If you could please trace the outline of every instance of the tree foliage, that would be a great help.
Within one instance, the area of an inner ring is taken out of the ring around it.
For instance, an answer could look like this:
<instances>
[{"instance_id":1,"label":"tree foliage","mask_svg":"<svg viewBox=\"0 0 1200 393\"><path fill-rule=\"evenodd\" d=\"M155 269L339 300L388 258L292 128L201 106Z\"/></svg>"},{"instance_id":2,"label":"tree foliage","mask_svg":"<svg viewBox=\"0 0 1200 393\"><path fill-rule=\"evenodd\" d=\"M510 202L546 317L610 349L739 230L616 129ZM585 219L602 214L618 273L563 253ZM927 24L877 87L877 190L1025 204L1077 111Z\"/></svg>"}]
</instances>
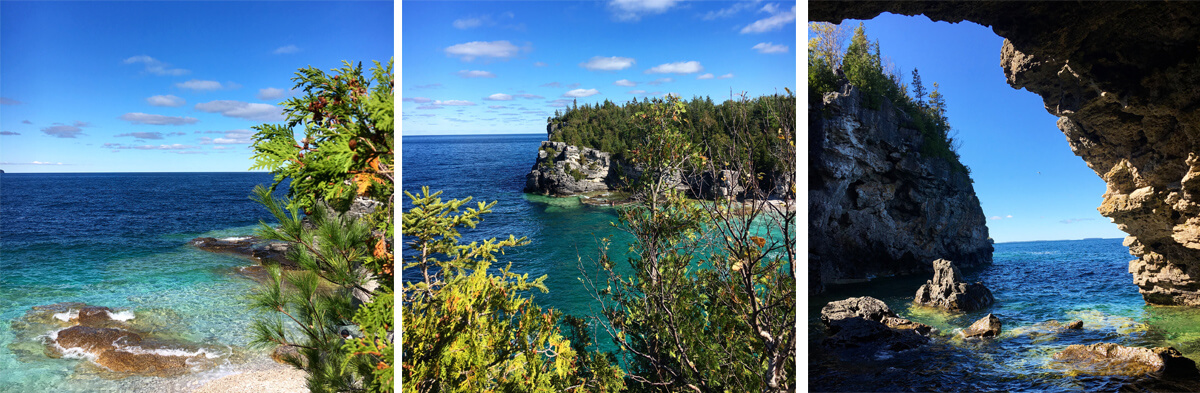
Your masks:
<instances>
[{"instance_id":1,"label":"tree foliage","mask_svg":"<svg viewBox=\"0 0 1200 393\"><path fill-rule=\"evenodd\" d=\"M281 272L277 266L270 269L271 281L254 296L255 307L275 314L273 318L256 321L257 344L293 345L299 347L302 359L291 359L292 364L308 372L309 386L312 391L393 391L393 266L393 135L394 131L392 61L385 66L376 61L369 74L347 62L331 75L312 67L300 69L292 79L304 94L282 102L286 123L254 126L254 169L269 169L276 177L271 188L255 189L255 197L280 223L278 228L263 224L258 233L262 238L286 241L292 244L287 256L303 269L298 272ZM344 213L356 199L374 201L375 208L359 219ZM281 200L270 197L271 190L290 179L288 197ZM297 141L296 128L300 126L303 137ZM300 336L290 336L291 329L299 329Z\"/></svg>"},{"instance_id":2,"label":"tree foliage","mask_svg":"<svg viewBox=\"0 0 1200 393\"><path fill-rule=\"evenodd\" d=\"M638 122L643 119L637 115L653 112L655 103L661 104L664 100L643 98L619 105L607 100L597 105L587 104L577 106L548 119L550 129L549 140L610 152L623 159L632 158L631 151L640 148L642 141ZM776 94L754 98L744 103L729 100L716 105L710 97L696 97L690 100L677 100L677 105L684 110L677 112L679 140L697 146L709 146L726 149L732 145L732 139L727 122L732 119L738 105L746 105L751 121L744 126L759 131L772 129L768 108L779 106L789 107L795 112L795 100L793 96ZM770 147L778 144L778 140L770 140L751 151L742 152L739 158L751 160L756 171L771 174L780 173L783 169L779 160L767 153ZM773 180L776 176L767 176L767 180Z\"/></svg>"},{"instance_id":3,"label":"tree foliage","mask_svg":"<svg viewBox=\"0 0 1200 393\"><path fill-rule=\"evenodd\" d=\"M534 289L546 293L545 276L534 279L511 272L510 265L489 273L489 268L506 249L526 244L526 238L491 239L460 245L459 227L473 228L495 203L479 203L473 208L463 208L471 199L443 201L426 187L419 195L407 194L413 206L401 216L406 246L415 251L405 268L420 270L421 279L404 284L403 309L404 392L470 392L503 391L518 392L615 391L623 389L622 371L606 359L582 354L561 333L558 323L561 314L554 310L544 311L524 294Z\"/></svg>"},{"instance_id":4,"label":"tree foliage","mask_svg":"<svg viewBox=\"0 0 1200 393\"><path fill-rule=\"evenodd\" d=\"M788 391L794 389L795 352L794 233L780 234L751 223L765 219L793 232L794 209L775 210L775 218L763 218L769 190L758 189L753 165L745 157L761 146L749 141L779 140L769 152L794 174L794 110L782 102L769 108L775 129L763 130L748 126L753 118L751 103L744 100L734 106L735 115L726 123L733 138L723 150L680 142L685 106L670 98L635 116L641 135L639 148L631 151L634 161L647 165L634 197L638 203L618 210L618 227L634 235L626 270L618 267L603 245L599 265L608 277L605 283L587 282L604 308L598 325L607 330L630 372L631 387L648 391ZM756 200L747 205L725 198L707 204L689 200L677 189L675 171L692 163L711 171L717 168L737 168L738 183L747 184ZM767 240L772 234L782 236L782 241Z\"/></svg>"},{"instance_id":5,"label":"tree foliage","mask_svg":"<svg viewBox=\"0 0 1200 393\"><path fill-rule=\"evenodd\" d=\"M937 82L933 83L933 91L927 91L916 69L912 73L911 97L894 68L890 71L884 66L879 44L868 39L862 23L856 28L842 57L843 72L847 81L862 92L865 106L879 110L883 102L887 101L910 116L915 128L921 132L923 139L921 151L923 155L945 159L955 170L969 174L970 170L961 163L945 110L946 106L945 98ZM836 69L826 67L824 58L837 55L827 55L824 50L813 50L813 48L825 48L831 45L824 36L817 36L810 41L809 64L810 103L816 104L824 93L832 91L838 80ZM928 101L924 100L928 93Z\"/></svg>"}]
</instances>

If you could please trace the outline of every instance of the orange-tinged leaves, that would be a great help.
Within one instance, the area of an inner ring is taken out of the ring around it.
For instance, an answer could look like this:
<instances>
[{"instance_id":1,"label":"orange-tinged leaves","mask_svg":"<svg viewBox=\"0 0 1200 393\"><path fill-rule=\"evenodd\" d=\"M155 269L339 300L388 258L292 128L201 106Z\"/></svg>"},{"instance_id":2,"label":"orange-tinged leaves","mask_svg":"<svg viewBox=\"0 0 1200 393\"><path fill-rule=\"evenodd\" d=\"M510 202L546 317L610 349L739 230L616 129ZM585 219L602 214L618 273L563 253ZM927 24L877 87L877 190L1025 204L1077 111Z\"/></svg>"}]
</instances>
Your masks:
<instances>
[{"instance_id":1,"label":"orange-tinged leaves","mask_svg":"<svg viewBox=\"0 0 1200 393\"><path fill-rule=\"evenodd\" d=\"M378 180L374 175L363 173L361 173L354 176L357 187L357 194L361 196L365 194L372 182Z\"/></svg>"},{"instance_id":2,"label":"orange-tinged leaves","mask_svg":"<svg viewBox=\"0 0 1200 393\"><path fill-rule=\"evenodd\" d=\"M760 248L764 246L765 244L765 239L761 237L755 236L751 236L751 240Z\"/></svg>"}]
</instances>

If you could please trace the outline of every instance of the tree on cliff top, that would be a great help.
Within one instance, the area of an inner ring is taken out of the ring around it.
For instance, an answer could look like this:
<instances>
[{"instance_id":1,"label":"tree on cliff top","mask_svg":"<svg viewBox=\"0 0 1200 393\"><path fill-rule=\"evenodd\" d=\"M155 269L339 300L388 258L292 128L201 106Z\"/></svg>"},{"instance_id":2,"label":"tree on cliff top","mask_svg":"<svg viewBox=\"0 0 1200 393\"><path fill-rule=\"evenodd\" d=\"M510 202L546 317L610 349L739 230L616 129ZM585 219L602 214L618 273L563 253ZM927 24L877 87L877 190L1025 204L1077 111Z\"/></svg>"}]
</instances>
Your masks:
<instances>
[{"instance_id":1,"label":"tree on cliff top","mask_svg":"<svg viewBox=\"0 0 1200 393\"><path fill-rule=\"evenodd\" d=\"M274 315L255 322L256 344L297 346L301 358L283 357L291 364L308 372L308 386L313 392L348 391L393 392L393 303L393 135L394 131L392 61L385 66L376 61L369 77L363 73L361 62L356 68L347 63L330 75L311 66L297 71L295 89L306 93L282 103L287 119L286 125L266 124L254 127L255 168L267 169L276 175L272 189L290 178L289 199L273 199L268 188L255 189L256 198L281 222L278 228L262 223L258 234L264 238L291 242L288 257L304 270L283 274L277 265L269 267L270 279L265 288L253 294L253 307ZM358 220L344 214L355 197L377 201L379 206ZM292 128L303 125L304 138L297 140ZM299 211L310 214L311 226L303 224ZM300 331L300 337L291 334L285 323Z\"/></svg>"}]
</instances>

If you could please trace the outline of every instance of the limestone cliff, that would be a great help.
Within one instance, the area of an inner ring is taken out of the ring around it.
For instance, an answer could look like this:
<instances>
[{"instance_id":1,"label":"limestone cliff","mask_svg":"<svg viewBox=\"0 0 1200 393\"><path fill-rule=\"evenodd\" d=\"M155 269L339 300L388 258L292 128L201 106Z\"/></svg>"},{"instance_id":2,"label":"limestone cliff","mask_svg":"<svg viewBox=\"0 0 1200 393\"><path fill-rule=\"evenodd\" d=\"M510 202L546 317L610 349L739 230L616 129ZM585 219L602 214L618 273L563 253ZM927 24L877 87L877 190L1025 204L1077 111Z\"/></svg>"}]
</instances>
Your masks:
<instances>
[{"instance_id":1,"label":"limestone cliff","mask_svg":"<svg viewBox=\"0 0 1200 393\"><path fill-rule=\"evenodd\" d=\"M884 11L908 15L924 14L932 20L955 22L969 20L990 27L1005 40L1001 51L1001 67L1011 87L1026 89L1043 97L1046 111L1059 117L1057 124L1073 151L1109 185L1099 210L1129 234L1125 243L1136 257L1128 268L1148 303L1200 306L1200 109L1200 2L1107 2L1102 4L1083 2L929 2L877 1L873 2L809 2L810 20L836 22L846 19L869 19Z\"/></svg>"},{"instance_id":2,"label":"limestone cliff","mask_svg":"<svg viewBox=\"0 0 1200 393\"><path fill-rule=\"evenodd\" d=\"M821 101L809 106L809 251L810 291L819 292L828 284L857 281L874 277L931 271L931 262L941 258L950 259L960 266L968 267L991 263L993 251L983 213L967 173L956 169L943 158L921 155L922 134L911 126L911 119L885 99L878 110L864 107L859 89L844 83L841 91L826 94Z\"/></svg>"},{"instance_id":3,"label":"limestone cliff","mask_svg":"<svg viewBox=\"0 0 1200 393\"><path fill-rule=\"evenodd\" d=\"M581 148L561 142L543 141L539 149L537 162L526 176L525 192L553 195L566 195L596 191L610 190L621 180L619 174L622 170L610 153L588 148Z\"/></svg>"}]
</instances>

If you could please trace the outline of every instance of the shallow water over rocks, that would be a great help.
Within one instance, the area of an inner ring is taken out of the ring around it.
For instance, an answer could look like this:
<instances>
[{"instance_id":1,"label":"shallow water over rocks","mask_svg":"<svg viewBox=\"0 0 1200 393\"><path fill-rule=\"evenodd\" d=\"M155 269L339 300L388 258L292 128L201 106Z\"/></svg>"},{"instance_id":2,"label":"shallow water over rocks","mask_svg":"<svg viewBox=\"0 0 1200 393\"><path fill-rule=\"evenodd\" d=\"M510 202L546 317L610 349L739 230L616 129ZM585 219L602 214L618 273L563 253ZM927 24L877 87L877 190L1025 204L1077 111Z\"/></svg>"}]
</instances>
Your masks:
<instances>
[{"instance_id":1,"label":"shallow water over rocks","mask_svg":"<svg viewBox=\"0 0 1200 393\"><path fill-rule=\"evenodd\" d=\"M996 244L995 261L990 267L962 271L965 281L982 281L995 295L995 305L968 313L954 313L912 305L914 290L930 278L925 276L885 279L833 288L829 293L809 298L809 390L814 391L1110 391L1125 389L1140 391L1200 391L1200 380L1169 378L1153 375L1092 375L1064 366L1054 356L1069 346L1108 343L1140 348L1173 347L1190 359L1200 359L1200 310L1145 305L1126 268L1130 256L1119 239L1009 243ZM829 302L859 296L872 296L884 301L899 317L932 326L940 331L927 345L907 350L835 350L820 345L827 333L820 320L820 309ZM983 340L960 338L960 331L991 313L1003 322L1003 330L997 337ZM1049 323L1053 321L1082 321L1082 329L1066 329L1066 322Z\"/></svg>"}]
</instances>

